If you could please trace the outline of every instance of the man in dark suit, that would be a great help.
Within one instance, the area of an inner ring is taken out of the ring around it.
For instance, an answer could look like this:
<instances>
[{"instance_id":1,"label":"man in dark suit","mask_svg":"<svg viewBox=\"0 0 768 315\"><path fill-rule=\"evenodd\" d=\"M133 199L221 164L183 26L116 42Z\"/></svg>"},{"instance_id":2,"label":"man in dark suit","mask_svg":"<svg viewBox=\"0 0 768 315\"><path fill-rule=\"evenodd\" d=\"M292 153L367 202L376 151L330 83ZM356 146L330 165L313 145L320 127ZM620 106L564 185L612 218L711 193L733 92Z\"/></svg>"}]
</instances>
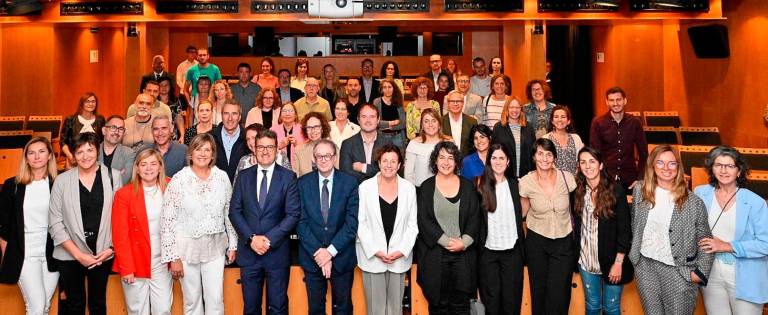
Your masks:
<instances>
[{"instance_id":1,"label":"man in dark suit","mask_svg":"<svg viewBox=\"0 0 768 315\"><path fill-rule=\"evenodd\" d=\"M295 173L275 163L277 148L277 136L273 131L263 130L256 135L256 153L257 165L243 170L239 175L234 188L230 206L229 217L238 234L238 253L236 261L241 268L241 276L244 305L244 314L262 314L262 289L266 279L267 287L267 307L269 314L288 314L288 299L287 292L290 270L290 256L289 235L296 225L300 214L299 197Z\"/></svg>"},{"instance_id":2,"label":"man in dark suit","mask_svg":"<svg viewBox=\"0 0 768 315\"><path fill-rule=\"evenodd\" d=\"M361 87L360 94L360 98L363 103L372 103L374 99L380 96L379 85L379 81L373 78L373 70L374 65L372 60L366 57L361 63L361 76L359 80Z\"/></svg>"},{"instance_id":3,"label":"man in dark suit","mask_svg":"<svg viewBox=\"0 0 768 315\"><path fill-rule=\"evenodd\" d=\"M290 87L291 79L291 72L287 69L280 69L278 73L279 86L278 93L282 104L293 103L305 96L304 92L296 88Z\"/></svg>"},{"instance_id":4,"label":"man in dark suit","mask_svg":"<svg viewBox=\"0 0 768 315\"><path fill-rule=\"evenodd\" d=\"M379 119L379 113L377 108L370 104L362 104L358 113L358 119L361 129L359 133L343 141L340 152L340 166L341 170L355 177L360 182L372 177L379 171L378 165L375 161L375 151L392 141L380 135L377 130Z\"/></svg>"},{"instance_id":5,"label":"man in dark suit","mask_svg":"<svg viewBox=\"0 0 768 315\"><path fill-rule=\"evenodd\" d=\"M148 81L154 81L159 82L161 77L168 77L174 80L174 75L164 70L165 62L163 55L156 55L153 57L152 68L153 72L147 74L143 76L141 80L139 92L143 92Z\"/></svg>"},{"instance_id":6,"label":"man in dark suit","mask_svg":"<svg viewBox=\"0 0 768 315\"><path fill-rule=\"evenodd\" d=\"M313 157L317 170L302 176L298 181L301 204L301 214L297 229L300 242L299 262L304 271L307 290L310 315L325 315L327 286L330 279L332 287L333 314L352 314L353 310L351 294L355 268L357 264L355 245L358 223L358 182L354 177L334 169L337 153L336 145L331 140L323 139L318 141L313 150Z\"/></svg>"},{"instance_id":7,"label":"man in dark suit","mask_svg":"<svg viewBox=\"0 0 768 315\"><path fill-rule=\"evenodd\" d=\"M449 88L446 90L451 91L455 88L454 81L452 75L448 74L442 67L442 57L438 54L432 54L429 59L430 67L430 71L424 74L423 76L432 80L436 91L438 90L438 79L439 75L444 74L448 77Z\"/></svg>"},{"instance_id":8,"label":"man in dark suit","mask_svg":"<svg viewBox=\"0 0 768 315\"><path fill-rule=\"evenodd\" d=\"M237 167L241 157L247 154L243 131L239 124L241 115L239 103L232 99L226 101L222 109L222 123L215 128L212 133L216 143L216 166L227 173L231 183L233 183Z\"/></svg>"},{"instance_id":9,"label":"man in dark suit","mask_svg":"<svg viewBox=\"0 0 768 315\"><path fill-rule=\"evenodd\" d=\"M448 109L448 114L443 116L442 121L442 129L445 134L450 136L453 138L453 142L458 146L464 156L468 154L472 150L473 144L470 133L473 126L477 124L477 120L471 116L463 113L464 101L464 95L460 92L456 91L452 91L446 96L446 100Z\"/></svg>"}]
</instances>

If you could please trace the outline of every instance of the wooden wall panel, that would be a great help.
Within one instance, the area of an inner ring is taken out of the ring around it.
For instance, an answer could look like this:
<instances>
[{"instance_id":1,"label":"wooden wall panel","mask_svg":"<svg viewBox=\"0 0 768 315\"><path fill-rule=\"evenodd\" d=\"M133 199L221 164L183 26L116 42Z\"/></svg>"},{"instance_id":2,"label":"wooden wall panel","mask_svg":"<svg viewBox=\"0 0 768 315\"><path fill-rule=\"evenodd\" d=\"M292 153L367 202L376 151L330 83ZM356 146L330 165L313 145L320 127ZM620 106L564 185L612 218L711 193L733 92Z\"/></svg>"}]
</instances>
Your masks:
<instances>
[{"instance_id":1,"label":"wooden wall panel","mask_svg":"<svg viewBox=\"0 0 768 315\"><path fill-rule=\"evenodd\" d=\"M486 66L494 56L500 56L502 52L501 49L501 32L495 31L479 31L477 32L472 32L472 46L471 44L472 51L470 60L476 57L480 57L486 60ZM466 73L472 74L472 64L467 64L462 66L462 70Z\"/></svg>"},{"instance_id":2,"label":"wooden wall panel","mask_svg":"<svg viewBox=\"0 0 768 315\"><path fill-rule=\"evenodd\" d=\"M1 78L3 92L0 101L0 114L5 115L17 115L44 114L52 112L51 99L55 83L52 79L54 62L53 58L55 46L53 40L54 28L49 25L7 25L3 27L2 48L0 52L0 60L3 64ZM71 68L69 74L74 73Z\"/></svg>"}]
</instances>

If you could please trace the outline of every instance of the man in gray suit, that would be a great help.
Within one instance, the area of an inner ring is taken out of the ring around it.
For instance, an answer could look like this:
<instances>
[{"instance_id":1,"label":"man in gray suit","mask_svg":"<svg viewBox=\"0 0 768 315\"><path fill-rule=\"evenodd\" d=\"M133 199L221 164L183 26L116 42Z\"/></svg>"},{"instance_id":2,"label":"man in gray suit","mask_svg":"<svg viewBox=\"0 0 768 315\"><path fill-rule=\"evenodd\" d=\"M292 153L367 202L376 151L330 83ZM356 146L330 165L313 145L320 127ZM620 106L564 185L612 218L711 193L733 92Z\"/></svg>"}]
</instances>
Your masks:
<instances>
[{"instance_id":1,"label":"man in gray suit","mask_svg":"<svg viewBox=\"0 0 768 315\"><path fill-rule=\"evenodd\" d=\"M456 90L464 95L464 104L463 113L471 116L478 121L484 121L485 115L485 109L482 103L482 97L471 92L471 83L470 78L467 74L462 74L457 77ZM448 96L446 95L443 102L446 106L444 106L443 115L448 114Z\"/></svg>"},{"instance_id":2,"label":"man in gray suit","mask_svg":"<svg viewBox=\"0 0 768 315\"><path fill-rule=\"evenodd\" d=\"M355 177L360 182L372 177L380 170L375 160L375 151L392 141L382 136L377 130L379 121L379 112L377 108L370 104L362 104L358 113L358 119L361 129L359 133L343 141L340 151L340 161L339 165L341 170Z\"/></svg>"},{"instance_id":3,"label":"man in gray suit","mask_svg":"<svg viewBox=\"0 0 768 315\"><path fill-rule=\"evenodd\" d=\"M113 115L108 118L105 125L102 128L103 140L99 150L99 156L98 160L109 168L116 170L121 173L122 185L126 185L130 181L135 157L135 152L131 149L122 145L122 141L125 131L125 125L123 117L117 115Z\"/></svg>"}]
</instances>

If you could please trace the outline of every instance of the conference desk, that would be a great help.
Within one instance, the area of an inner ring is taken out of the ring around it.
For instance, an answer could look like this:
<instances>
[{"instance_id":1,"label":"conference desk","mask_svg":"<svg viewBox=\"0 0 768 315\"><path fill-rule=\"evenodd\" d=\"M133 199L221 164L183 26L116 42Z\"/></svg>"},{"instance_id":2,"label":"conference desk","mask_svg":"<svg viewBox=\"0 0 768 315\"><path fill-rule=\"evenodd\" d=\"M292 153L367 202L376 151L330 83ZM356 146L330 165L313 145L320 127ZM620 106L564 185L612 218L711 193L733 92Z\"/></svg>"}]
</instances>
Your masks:
<instances>
[{"instance_id":1,"label":"conference desk","mask_svg":"<svg viewBox=\"0 0 768 315\"><path fill-rule=\"evenodd\" d=\"M225 314L229 315L242 314L242 292L239 283L239 268L226 268L224 278L224 292ZM307 314L307 304L306 289L303 282L303 272L299 266L292 266L288 291L289 299L289 314L294 315L300 315ZM22 298L17 285L0 285L0 309L7 315L24 314L24 306ZM119 276L112 274L109 280L107 292L107 307L110 314L125 314L125 305ZM630 315L639 315L643 314L639 296L634 282L625 286L622 298L622 306L623 314ZM361 273L358 268L355 275L352 295L355 315L364 315L366 308ZM428 305L416 281L411 280L411 315L428 315ZM574 274L572 295L569 314L579 315L584 313L584 301L579 274ZM174 297L173 314L183 314L182 296L179 284L175 282L173 291ZM531 304L527 276L527 271L525 275L522 314L531 314ZM705 315L703 304L699 294L695 315ZM57 299L54 298L51 314L57 314ZM415 279L417 267L415 264L411 271L411 279ZM330 315L330 293L326 313Z\"/></svg>"}]
</instances>

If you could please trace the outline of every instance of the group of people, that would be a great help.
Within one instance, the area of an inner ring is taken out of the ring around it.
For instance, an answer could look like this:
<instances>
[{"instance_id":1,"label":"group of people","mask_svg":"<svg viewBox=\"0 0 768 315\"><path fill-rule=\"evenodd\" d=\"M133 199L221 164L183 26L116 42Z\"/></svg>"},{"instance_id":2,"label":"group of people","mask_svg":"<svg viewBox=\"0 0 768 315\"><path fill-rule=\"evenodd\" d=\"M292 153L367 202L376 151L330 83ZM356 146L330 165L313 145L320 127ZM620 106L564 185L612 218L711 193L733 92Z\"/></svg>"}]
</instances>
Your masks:
<instances>
[{"instance_id":1,"label":"group of people","mask_svg":"<svg viewBox=\"0 0 768 315\"><path fill-rule=\"evenodd\" d=\"M264 292L268 313L287 314L291 255L289 243L292 233L298 235L298 260L304 274L310 314L324 314L329 282L334 314L352 314L352 290L355 268L361 269L367 314L401 314L406 274L416 264L417 278L433 314L468 314L477 293L488 314L520 314L522 306L524 268L527 264L533 314L568 314L573 272L581 274L587 314L620 314L622 286L635 278L646 314L692 314L700 286L709 314L760 314L768 298L768 211L765 200L745 188L749 166L735 149L723 145L712 150L705 161L710 183L689 191L678 152L668 145L657 146L649 155L639 119L625 112L627 94L617 86L606 91L607 113L594 119L587 145L571 129L571 109L548 102L551 92L545 80L531 80L526 87L528 105L511 95L511 82L494 57L488 76L483 59L473 59L474 76L443 70L441 56L430 56L430 71L413 83L414 101L405 106L396 63L384 64L381 80L371 79L373 61L361 62L362 78L350 78L342 88L334 68L325 66L321 81L308 75L308 60L298 59L293 77L288 69L272 76L274 64L265 57L261 74L252 77L249 64L238 64L238 83L230 86L217 80L217 69L207 62L207 50L190 48L187 71L174 82L188 95L194 123L182 133L184 106L171 107L163 99L179 99L159 83L169 77L158 65L148 77L127 116L99 117L94 93L83 95L76 114L68 118L62 133L62 151L70 168L59 175L50 141L35 137L25 146L18 175L5 181L0 196L0 281L19 284L29 314L46 314L58 283L61 314L106 314L107 279L111 271L119 273L129 314L170 314L174 278L181 284L185 314L223 314L224 265L239 265L245 314L261 314ZM440 99L434 98L444 80L451 86Z\"/></svg>"}]
</instances>

